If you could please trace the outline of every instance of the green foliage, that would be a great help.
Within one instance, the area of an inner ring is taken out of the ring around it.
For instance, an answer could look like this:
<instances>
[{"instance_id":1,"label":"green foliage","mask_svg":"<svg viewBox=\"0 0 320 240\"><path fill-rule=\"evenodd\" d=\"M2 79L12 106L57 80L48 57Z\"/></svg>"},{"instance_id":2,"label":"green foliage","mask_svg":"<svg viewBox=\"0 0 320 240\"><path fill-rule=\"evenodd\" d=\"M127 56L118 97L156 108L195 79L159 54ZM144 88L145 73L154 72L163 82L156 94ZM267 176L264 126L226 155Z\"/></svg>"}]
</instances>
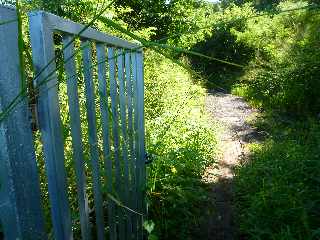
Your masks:
<instances>
[{"instance_id":1,"label":"green foliage","mask_svg":"<svg viewBox=\"0 0 320 240\"><path fill-rule=\"evenodd\" d=\"M170 16L170 10L169 12L170 6L166 2L166 0L133 0L135 1L129 0L130 1L117 0L115 4L121 8L117 8L117 15L127 23L128 23L131 28L136 30L151 27L155 27L157 30L157 37L165 36L167 32L171 21ZM123 8L128 9L127 11L123 11Z\"/></svg>"},{"instance_id":2,"label":"green foliage","mask_svg":"<svg viewBox=\"0 0 320 240\"><path fill-rule=\"evenodd\" d=\"M243 95L253 100L265 108L271 108L289 112L294 112L298 114L317 113L320 106L319 90L319 68L318 63L320 59L320 54L313 50L319 48L320 33L316 30L320 20L320 16L316 10L305 9L288 13L280 14L273 16L265 16L247 20L247 28L243 31L231 31L237 36L237 42L254 49L255 53L255 57L248 66L241 80L241 84L246 90ZM295 3L287 2L283 2L278 6L281 11L294 8L298 8L307 6L306 2L300 1Z\"/></svg>"},{"instance_id":3,"label":"green foliage","mask_svg":"<svg viewBox=\"0 0 320 240\"><path fill-rule=\"evenodd\" d=\"M31 1L25 0L20 0L28 10L32 9L39 10L41 9L55 14L59 16L63 16L78 22L84 23L88 20L90 16L92 16L97 9L101 9L103 1L99 4L97 1L93 0L53 0L49 1L43 0L35 0ZM106 0L105 3L107 4L112 1Z\"/></svg>"},{"instance_id":4,"label":"green foliage","mask_svg":"<svg viewBox=\"0 0 320 240\"><path fill-rule=\"evenodd\" d=\"M205 90L193 81L191 74L171 61L151 51L146 51L145 74L146 88L146 113L147 147L148 151L156 156L155 163L150 167L147 190L150 209L150 217L155 224L145 226L148 231L152 232L149 238L156 239L170 239L174 238L183 239L189 237L191 228L199 225L202 213L198 207L200 205L208 204L207 189L201 178L203 171L208 164L213 162L216 142L212 126L203 108L204 104ZM60 109L61 109L62 132L64 144L65 161L68 183L68 192L75 238L80 237L80 228L73 154L66 82L66 74L61 66L57 71ZM56 1L22 1L23 10L28 11L40 8L82 23L90 22L96 13L96 9L101 10L102 5L96 1L90 0L75 1L60 0ZM83 76L79 70L78 79L78 84L81 118L81 129L83 137L83 144L89 208L94 210L92 183L92 174L89 150L88 131ZM46 221L46 227L50 240L53 236L47 182L40 132L35 132L35 145L40 177L42 200ZM57 58L52 60L56 62L57 66L63 65L61 37L58 33L54 36ZM102 156L102 135L100 110L98 101L96 101L98 145L99 152ZM124 37L100 20L100 22L94 22L93 26L114 35ZM119 19L115 9L110 8L102 16L107 19ZM153 34L153 28L147 28L138 30L139 35L147 39ZM30 81L28 85L32 85L31 58L27 58L29 71L26 75ZM26 51L29 46L28 34L26 27L24 37ZM81 57L77 53L76 62L78 68L82 69ZM95 90L97 88L96 66L93 70ZM127 29L127 23L117 21L122 28ZM90 214L90 221L94 222L94 214L93 210ZM75 40L76 50L79 50L79 41ZM179 227L180 233L175 233ZM22 23L27 26L27 21ZM92 63L97 63L95 58ZM31 98L36 98L35 93Z\"/></svg>"},{"instance_id":5,"label":"green foliage","mask_svg":"<svg viewBox=\"0 0 320 240\"><path fill-rule=\"evenodd\" d=\"M240 237L244 239L261 239L265 240L272 239L299 239L303 240L314 239L319 239L319 216L319 205L320 191L318 177L320 173L319 157L320 129L319 124L312 121L293 121L278 116L265 117L256 123L258 129L269 132L270 134L269 138L261 144L252 144L251 147L252 154L249 159L236 169L235 188L237 203L237 212L239 227Z\"/></svg>"},{"instance_id":6,"label":"green foliage","mask_svg":"<svg viewBox=\"0 0 320 240\"><path fill-rule=\"evenodd\" d=\"M146 55L146 119L148 151L156 157L149 171L149 207L150 217L155 223L155 235L162 239L189 239L193 229L197 228L203 215L199 206L208 205L208 198L207 187L201 180L202 173L207 165L213 162L216 145L215 134L212 130L212 125L203 108L205 93L204 89L193 83L192 78L186 71L158 54L148 51Z\"/></svg>"},{"instance_id":7,"label":"green foliage","mask_svg":"<svg viewBox=\"0 0 320 240\"><path fill-rule=\"evenodd\" d=\"M240 5L240 6L244 4L248 3L255 7L258 10L271 10L281 2L281 0L222 0L221 3L222 7L226 8L227 7L233 4Z\"/></svg>"},{"instance_id":8,"label":"green foliage","mask_svg":"<svg viewBox=\"0 0 320 240\"><path fill-rule=\"evenodd\" d=\"M188 1L185 0L181 1L172 1L171 12L172 23L171 24L167 35L169 38L168 43L173 45L188 49L192 48L193 45L203 40L210 35L211 24L214 20L214 17L217 11L214 5L208 4L203 1L198 1L190 0Z\"/></svg>"},{"instance_id":9,"label":"green foliage","mask_svg":"<svg viewBox=\"0 0 320 240\"><path fill-rule=\"evenodd\" d=\"M212 26L210 30L211 32L207 37L192 46L192 50L198 52L227 61L239 64L244 65L254 56L254 52L251 46L237 40L237 38L233 33L233 31L243 32L246 28L246 19L256 14L256 11L248 4L241 7L235 6L233 5L227 9L216 13L211 19ZM221 86L227 89L232 83L230 74L234 75L243 71L237 67L231 66L214 61L209 61L205 59L197 57L192 57L192 61L194 68L202 72L206 76L207 80L206 85L210 88L217 86Z\"/></svg>"},{"instance_id":10,"label":"green foliage","mask_svg":"<svg viewBox=\"0 0 320 240\"><path fill-rule=\"evenodd\" d=\"M174 0L170 1L162 0L141 0L129 1L117 0L116 5L121 8L117 8L117 15L129 25L130 29L138 30L152 27L156 29L156 33L152 40L165 38L166 39L170 39L170 43L179 44L183 43L183 47L188 47L203 38L202 34L194 34L190 36L185 36L181 33L185 33L189 31L194 31L208 25L209 20L213 14L217 10L213 5L205 3L203 0Z\"/></svg>"},{"instance_id":11,"label":"green foliage","mask_svg":"<svg viewBox=\"0 0 320 240\"><path fill-rule=\"evenodd\" d=\"M318 11L318 5L311 5L306 1L283 1L275 5L268 11L257 11L251 3L235 5L231 4L226 8L216 13L208 19L212 26L199 33L204 34L202 39L196 38L196 44L191 36L197 35L198 31L179 38L176 44L186 47L185 39L190 38L192 45L188 47L194 51L213 57L247 66L242 69L236 68L225 64L195 56L192 57L192 63L194 68L204 74L207 79L206 84L210 89L218 86L228 89L234 88L235 92L239 91L249 100L261 107L271 109L277 109L284 112L294 113L301 115L312 113L317 115L320 105L319 90L319 68L320 54L313 50L319 48L320 36L317 27L320 21L320 15Z\"/></svg>"}]
</instances>

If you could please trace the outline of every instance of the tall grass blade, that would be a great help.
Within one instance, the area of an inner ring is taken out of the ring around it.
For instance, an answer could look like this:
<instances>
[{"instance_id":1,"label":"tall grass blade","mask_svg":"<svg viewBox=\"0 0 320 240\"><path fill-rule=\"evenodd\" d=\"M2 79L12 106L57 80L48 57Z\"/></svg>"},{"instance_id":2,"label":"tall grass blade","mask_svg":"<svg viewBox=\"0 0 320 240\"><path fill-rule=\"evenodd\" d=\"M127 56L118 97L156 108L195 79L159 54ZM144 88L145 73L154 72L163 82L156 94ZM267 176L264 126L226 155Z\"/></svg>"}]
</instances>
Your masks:
<instances>
[{"instance_id":1,"label":"tall grass blade","mask_svg":"<svg viewBox=\"0 0 320 240\"><path fill-rule=\"evenodd\" d=\"M4 21L0 22L0 25L4 25L7 24L18 21L18 19L11 19L13 20Z\"/></svg>"},{"instance_id":2,"label":"tall grass blade","mask_svg":"<svg viewBox=\"0 0 320 240\"><path fill-rule=\"evenodd\" d=\"M26 88L26 81L25 70L24 51L24 46L25 46L23 38L22 24L22 20L21 16L19 0L17 0L16 3L16 8L18 31L18 46L19 54L20 72L20 81L21 81L20 85L21 91L24 91Z\"/></svg>"}]
</instances>

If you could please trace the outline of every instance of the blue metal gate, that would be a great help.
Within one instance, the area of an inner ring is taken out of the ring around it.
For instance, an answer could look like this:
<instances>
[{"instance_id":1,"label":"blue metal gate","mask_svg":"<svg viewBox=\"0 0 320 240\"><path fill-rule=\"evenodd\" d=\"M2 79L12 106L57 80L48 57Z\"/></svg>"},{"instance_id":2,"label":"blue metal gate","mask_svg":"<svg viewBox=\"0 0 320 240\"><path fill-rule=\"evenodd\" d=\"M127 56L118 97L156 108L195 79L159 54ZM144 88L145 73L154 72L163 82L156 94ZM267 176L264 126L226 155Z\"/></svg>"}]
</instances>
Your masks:
<instances>
[{"instance_id":1,"label":"blue metal gate","mask_svg":"<svg viewBox=\"0 0 320 240\"><path fill-rule=\"evenodd\" d=\"M134 44L48 13L40 11L29 14L32 55L35 71L34 85L37 93L37 119L41 136L48 189L53 233L55 239L71 239L80 237L74 235L72 231L76 224L71 215L68 191L70 184L75 184L77 192L77 206L81 231L81 239L91 239L95 234L100 239L143 239L143 220L145 213L145 177L144 106L143 57L140 45ZM0 217L5 239L47 239L47 234L44 228L44 219L41 206L39 180L27 101L20 86L17 22L9 20L16 19L15 10L0 6L0 22L9 21L9 24L0 25L0 109L3 114L20 97L19 103L0 123L0 176L1 180L0 199ZM64 138L62 128L59 98L59 88L60 84L66 84L73 159L75 174L75 183L71 183L67 176L65 164L66 159ZM88 134L88 157L84 152L82 125L83 118L87 120ZM92 175L93 209L88 206L87 179L88 172ZM81 117L80 100L85 102L86 115ZM56 50L58 43L55 34L62 38L62 47L60 52ZM84 89L85 99L79 99L79 88ZM58 81L57 72L61 72L66 82ZM94 225L96 231L92 236ZM99 127L97 119L99 114Z\"/></svg>"}]
</instances>

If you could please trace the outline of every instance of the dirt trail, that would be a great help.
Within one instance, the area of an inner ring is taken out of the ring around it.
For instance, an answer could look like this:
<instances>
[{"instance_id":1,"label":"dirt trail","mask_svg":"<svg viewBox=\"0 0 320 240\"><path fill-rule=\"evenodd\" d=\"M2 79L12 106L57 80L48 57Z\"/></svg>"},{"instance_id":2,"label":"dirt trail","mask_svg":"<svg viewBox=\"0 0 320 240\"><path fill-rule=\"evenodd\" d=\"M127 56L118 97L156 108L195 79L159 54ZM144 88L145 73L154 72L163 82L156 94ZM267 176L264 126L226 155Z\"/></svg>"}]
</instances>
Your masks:
<instances>
[{"instance_id":1,"label":"dirt trail","mask_svg":"<svg viewBox=\"0 0 320 240\"><path fill-rule=\"evenodd\" d=\"M206 108L212 115L214 121L220 126L219 134L218 138L220 151L219 161L217 167L209 167L203 177L205 182L212 184L212 197L215 204L215 212L209 218L207 224L207 239L212 240L230 240L235 239L235 230L233 220L233 198L232 181L234 174L233 169L247 153L246 145L250 142L259 140L259 135L255 129L246 122L249 117L254 116L257 111L253 109L241 98L233 95L220 92L210 92L207 97L206 102Z\"/></svg>"}]
</instances>

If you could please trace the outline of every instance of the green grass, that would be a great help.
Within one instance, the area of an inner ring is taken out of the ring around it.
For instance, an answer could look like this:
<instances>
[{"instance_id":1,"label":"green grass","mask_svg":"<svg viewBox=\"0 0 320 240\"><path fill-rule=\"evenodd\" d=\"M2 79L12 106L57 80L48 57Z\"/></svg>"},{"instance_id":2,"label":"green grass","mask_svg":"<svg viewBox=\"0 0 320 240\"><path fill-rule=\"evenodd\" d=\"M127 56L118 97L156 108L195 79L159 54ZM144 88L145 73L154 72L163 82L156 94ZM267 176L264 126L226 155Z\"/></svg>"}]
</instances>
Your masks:
<instances>
[{"instance_id":1,"label":"green grass","mask_svg":"<svg viewBox=\"0 0 320 240\"><path fill-rule=\"evenodd\" d=\"M154 52L146 51L146 119L148 151L155 156L154 162L149 169L148 187L149 185L148 197L150 218L156 225L152 236L161 239L190 239L192 234L200 226L205 211L204 207L209 206L208 186L202 182L201 178L206 166L214 163L216 148L215 128L204 109L205 89L195 83L188 71L173 62Z\"/></svg>"},{"instance_id":2,"label":"green grass","mask_svg":"<svg viewBox=\"0 0 320 240\"><path fill-rule=\"evenodd\" d=\"M266 115L262 117L255 123L259 130L267 131L270 135L262 144L253 144L250 146L252 154L248 161L237 168L235 180L235 187L237 214L236 222L239 223L239 229L240 239L261 239L265 240L272 239L276 240L283 239L299 239L303 240L314 239L319 239L320 227L320 210L319 206L320 192L319 182L320 166L319 144L320 142L320 124L313 120L293 120L289 118L282 117L274 115L270 116Z\"/></svg>"}]
</instances>

